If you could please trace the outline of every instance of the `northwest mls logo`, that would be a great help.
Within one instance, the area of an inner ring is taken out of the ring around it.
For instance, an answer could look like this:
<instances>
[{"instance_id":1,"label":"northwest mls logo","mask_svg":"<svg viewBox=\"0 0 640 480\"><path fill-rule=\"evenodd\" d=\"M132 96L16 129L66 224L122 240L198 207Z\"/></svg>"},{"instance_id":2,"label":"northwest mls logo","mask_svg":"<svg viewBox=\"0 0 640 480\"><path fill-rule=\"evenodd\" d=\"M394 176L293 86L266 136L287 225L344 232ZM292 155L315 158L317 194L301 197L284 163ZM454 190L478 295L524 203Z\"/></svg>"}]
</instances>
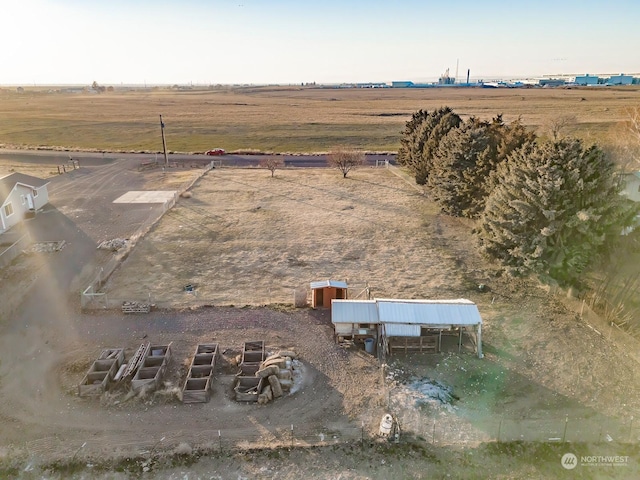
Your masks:
<instances>
[{"instance_id":1,"label":"northwest mls logo","mask_svg":"<svg viewBox=\"0 0 640 480\"><path fill-rule=\"evenodd\" d=\"M600 455L587 455L585 456L581 456L579 462L581 466L628 466L629 456L608 455L606 456ZM578 464L578 459L576 455L572 453L567 453L562 456L561 461L562 467L568 470L574 469Z\"/></svg>"},{"instance_id":2,"label":"northwest mls logo","mask_svg":"<svg viewBox=\"0 0 640 480\"><path fill-rule=\"evenodd\" d=\"M561 463L562 467L568 470L574 469L577 465L578 463L576 455L575 455L571 453L567 453L563 455L561 459Z\"/></svg>"}]
</instances>

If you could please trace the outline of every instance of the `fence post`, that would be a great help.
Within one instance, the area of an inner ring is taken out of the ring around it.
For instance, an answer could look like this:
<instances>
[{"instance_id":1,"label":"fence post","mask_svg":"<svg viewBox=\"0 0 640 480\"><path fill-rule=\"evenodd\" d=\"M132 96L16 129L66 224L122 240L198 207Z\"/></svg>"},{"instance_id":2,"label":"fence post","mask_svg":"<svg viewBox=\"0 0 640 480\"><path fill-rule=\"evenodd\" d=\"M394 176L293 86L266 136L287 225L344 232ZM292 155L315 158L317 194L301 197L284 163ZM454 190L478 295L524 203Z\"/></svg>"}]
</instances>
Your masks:
<instances>
[{"instance_id":1,"label":"fence post","mask_svg":"<svg viewBox=\"0 0 640 480\"><path fill-rule=\"evenodd\" d=\"M436 424L436 420L434 419L433 425L432 440L432 444L435 444L435 440Z\"/></svg>"},{"instance_id":2,"label":"fence post","mask_svg":"<svg viewBox=\"0 0 640 480\"><path fill-rule=\"evenodd\" d=\"M295 425L291 424L291 448L293 448L294 440L294 426Z\"/></svg>"},{"instance_id":3,"label":"fence post","mask_svg":"<svg viewBox=\"0 0 640 480\"><path fill-rule=\"evenodd\" d=\"M364 421L362 421L361 424L361 444L364 448Z\"/></svg>"},{"instance_id":4,"label":"fence post","mask_svg":"<svg viewBox=\"0 0 640 480\"><path fill-rule=\"evenodd\" d=\"M566 440L566 435L568 423L568 413L565 418L565 422L563 434L562 441L564 444Z\"/></svg>"},{"instance_id":5,"label":"fence post","mask_svg":"<svg viewBox=\"0 0 640 480\"><path fill-rule=\"evenodd\" d=\"M602 421L601 420L599 432L597 440L597 443L599 443L601 442L603 427Z\"/></svg>"},{"instance_id":6,"label":"fence post","mask_svg":"<svg viewBox=\"0 0 640 480\"><path fill-rule=\"evenodd\" d=\"M218 430L219 447L219 451L222 452L222 445L221 434L221 430Z\"/></svg>"},{"instance_id":7,"label":"fence post","mask_svg":"<svg viewBox=\"0 0 640 480\"><path fill-rule=\"evenodd\" d=\"M501 440L501 431L503 419L501 418L499 422L499 424L497 436L497 441L500 442Z\"/></svg>"},{"instance_id":8,"label":"fence post","mask_svg":"<svg viewBox=\"0 0 640 480\"><path fill-rule=\"evenodd\" d=\"M630 417L629 434L629 442L632 443L632 429L633 421L634 417L632 416Z\"/></svg>"}]
</instances>

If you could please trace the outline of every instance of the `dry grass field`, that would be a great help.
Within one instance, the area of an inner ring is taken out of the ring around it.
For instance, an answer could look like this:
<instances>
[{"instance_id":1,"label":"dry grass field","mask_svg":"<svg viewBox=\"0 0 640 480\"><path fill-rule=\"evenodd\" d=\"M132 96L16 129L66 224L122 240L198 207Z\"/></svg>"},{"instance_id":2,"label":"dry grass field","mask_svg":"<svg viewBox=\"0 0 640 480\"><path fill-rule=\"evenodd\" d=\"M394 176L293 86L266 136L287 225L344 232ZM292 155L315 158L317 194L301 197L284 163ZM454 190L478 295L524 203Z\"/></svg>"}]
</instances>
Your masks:
<instances>
[{"instance_id":1,"label":"dry grass field","mask_svg":"<svg viewBox=\"0 0 640 480\"><path fill-rule=\"evenodd\" d=\"M413 185L385 169L366 168L354 171L345 180L336 169L289 169L277 171L273 179L265 169L214 169L194 186L191 198L183 198L136 247L109 283L107 294L114 300L143 300L149 297L160 306L204 304L246 304L293 303L293 289L307 289L311 280L346 279L352 286L351 293L356 294L369 284L373 295L380 297L426 298L457 295L461 287L461 280L456 272L454 258L437 246L430 219L437 219L436 210ZM183 285L196 285L196 296L183 292ZM136 272L145 272L145 281L141 281Z\"/></svg>"},{"instance_id":2,"label":"dry grass field","mask_svg":"<svg viewBox=\"0 0 640 480\"><path fill-rule=\"evenodd\" d=\"M474 115L486 119L501 113L508 122L520 117L525 124L535 129L562 115L574 115L577 121L571 133L608 143L620 138L620 123L625 120L625 109L640 104L640 90L636 86L627 88L515 89L448 88L414 89L326 89L303 87L223 87L204 90L182 91L159 89L108 92L101 94L75 94L26 89L22 95L8 89L0 90L0 146L54 146L82 150L161 151L158 114L164 115L168 150L179 152L199 152L220 146L230 151L252 149L267 152L325 152L339 143L373 151L396 151L399 145L400 132L414 111L447 105L463 116Z\"/></svg>"},{"instance_id":3,"label":"dry grass field","mask_svg":"<svg viewBox=\"0 0 640 480\"><path fill-rule=\"evenodd\" d=\"M56 166L48 164L27 163L16 161L6 161L0 160L0 178L15 172L33 176L45 179L59 175Z\"/></svg>"}]
</instances>

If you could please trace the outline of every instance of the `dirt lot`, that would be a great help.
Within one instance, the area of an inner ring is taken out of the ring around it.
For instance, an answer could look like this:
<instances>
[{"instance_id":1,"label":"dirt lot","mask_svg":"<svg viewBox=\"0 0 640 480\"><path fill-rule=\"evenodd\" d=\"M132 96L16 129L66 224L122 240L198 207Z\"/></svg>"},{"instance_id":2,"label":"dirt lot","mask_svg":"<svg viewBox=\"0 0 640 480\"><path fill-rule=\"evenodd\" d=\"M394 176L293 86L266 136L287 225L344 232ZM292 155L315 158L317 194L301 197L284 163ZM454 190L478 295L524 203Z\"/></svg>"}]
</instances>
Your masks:
<instances>
[{"instance_id":1,"label":"dirt lot","mask_svg":"<svg viewBox=\"0 0 640 480\"><path fill-rule=\"evenodd\" d=\"M308 289L309 281L326 279L349 280L352 298L369 285L372 295L379 297L425 298L458 296L465 292L460 272L455 266L456 259L439 245L438 223L440 219L421 193L401 178L383 169L368 168L357 171L345 179L336 171L325 169L289 169L281 171L273 178L263 169L217 169L208 173L191 191L193 196L180 202L138 246L111 280L106 291L116 304L120 299L144 300L149 296L160 306L215 304L229 305L291 303L294 289ZM185 294L182 287L187 284L196 285L195 295ZM134 272L145 272L144 281Z\"/></svg>"},{"instance_id":2,"label":"dirt lot","mask_svg":"<svg viewBox=\"0 0 640 480\"><path fill-rule=\"evenodd\" d=\"M172 453L144 466L141 459L121 475L137 476L150 464L160 478L380 478L423 478L427 474L453 478L476 477L478 468L496 478L550 478L566 474L559 465L560 449L522 446L495 448L480 443L486 440L539 440L549 424L558 425L570 418L568 437L573 443L593 436L579 437L578 419L591 419L598 436L611 435L614 444L580 446L584 454L634 454L621 479L638 472L637 452L616 442L636 439L639 432L630 419L638 416L640 405L637 344L586 315L575 301L554 296L533 282L506 278L476 255L467 222L441 216L415 187L386 169L361 169L345 180L334 170L283 170L273 180L265 170L222 170L208 172L138 245L111 280L106 291L111 298L154 299L163 308L148 315L126 316L113 310L82 314L66 306L66 298L53 297L45 315L29 315L31 306L1 324L0 342L0 453L7 472L20 472L24 478L40 478L40 465L60 458L83 461L78 475L88 474L84 463L113 464L140 455L142 459ZM357 349L346 350L334 344L328 312L283 307L276 303L291 303L292 289L305 288L310 280L341 278L361 287L368 282L374 296L426 298L467 297L477 302L484 319L485 358L480 360L468 353L394 357L383 376L374 358ZM112 393L97 401L77 398L76 387L95 356L105 347L125 347L129 355L142 342L174 343L175 355L169 377L161 392L144 398ZM241 342L264 339L270 350L293 347L301 357L304 379L295 393L265 407L235 404L229 397L230 376ZM397 415L407 436L418 440L419 447L390 447L372 444L367 451L347 445L289 452L239 454L228 449L236 440L255 445L277 445L285 439L292 423L302 438L353 439L354 430L375 433L381 415L388 410ZM202 405L181 405L175 396L196 343L216 341L224 352L210 403ZM58 212L74 218L90 240L109 235L109 223L96 223L87 201L69 205L74 197L70 184L53 195ZM129 181L150 182L157 173L123 170ZM38 275L55 275L55 261L46 256ZM120 234L134 226L113 217L112 228ZM219 429L228 454L216 454ZM603 470L582 469L582 476L598 477ZM196 285L196 296L181 290L187 282ZM203 458L184 456L191 449L207 453ZM490 286L488 294L476 291L478 282ZM116 185L122 172L107 172ZM61 479L73 471L53 470ZM60 255L73 255L77 244ZM531 455L538 461L521 460Z\"/></svg>"}]
</instances>

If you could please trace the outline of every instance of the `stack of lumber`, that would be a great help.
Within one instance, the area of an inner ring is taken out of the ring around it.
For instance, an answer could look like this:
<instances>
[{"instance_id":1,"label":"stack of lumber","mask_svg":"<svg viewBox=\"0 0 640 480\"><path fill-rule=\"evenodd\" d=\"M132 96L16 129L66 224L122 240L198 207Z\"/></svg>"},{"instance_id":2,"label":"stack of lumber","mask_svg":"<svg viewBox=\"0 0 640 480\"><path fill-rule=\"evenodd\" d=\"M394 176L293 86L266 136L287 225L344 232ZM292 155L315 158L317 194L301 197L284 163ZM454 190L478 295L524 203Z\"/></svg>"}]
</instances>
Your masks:
<instances>
[{"instance_id":1,"label":"stack of lumber","mask_svg":"<svg viewBox=\"0 0 640 480\"><path fill-rule=\"evenodd\" d=\"M122 312L126 314L137 313L149 313L151 309L151 305L147 303L143 303L134 301L125 301L122 305Z\"/></svg>"}]
</instances>

